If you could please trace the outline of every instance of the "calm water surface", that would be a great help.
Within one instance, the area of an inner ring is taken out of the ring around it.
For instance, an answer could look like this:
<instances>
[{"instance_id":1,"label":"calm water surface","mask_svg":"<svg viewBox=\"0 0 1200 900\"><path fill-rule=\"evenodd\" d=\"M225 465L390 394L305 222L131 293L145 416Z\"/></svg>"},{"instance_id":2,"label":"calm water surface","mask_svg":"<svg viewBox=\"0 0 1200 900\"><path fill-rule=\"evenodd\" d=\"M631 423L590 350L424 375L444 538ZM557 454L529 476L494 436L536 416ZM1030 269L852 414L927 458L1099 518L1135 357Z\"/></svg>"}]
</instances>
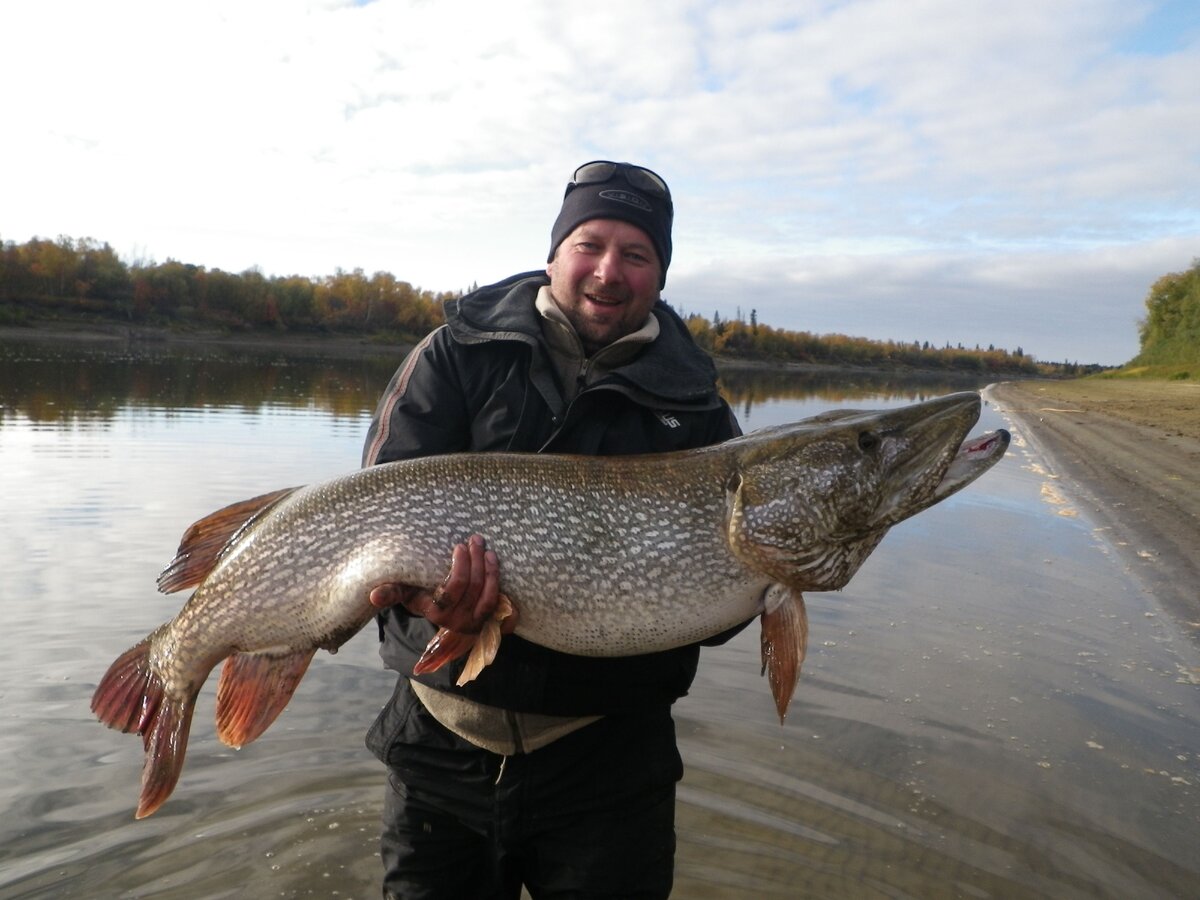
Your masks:
<instances>
[{"instance_id":1,"label":"calm water surface","mask_svg":"<svg viewBox=\"0 0 1200 900\"><path fill-rule=\"evenodd\" d=\"M1020 433L1008 458L973 487L895 529L842 593L810 595L811 650L786 726L780 726L759 668L756 626L723 647L706 650L693 691L675 709L687 774L679 791L677 898L826 897L1195 897L1200 889L1200 653L1128 572ZM142 757L140 742L95 723L88 706L95 683L114 657L176 611L182 598L157 595L153 580L188 523L222 505L275 488L323 479L355 468L371 409L396 361L292 361L270 355L123 355L11 344L0 348L0 596L4 650L0 660L0 898L376 897L382 768L362 746L363 731L390 694L393 676L381 669L369 629L335 655L319 654L286 713L261 740L238 752L219 744L212 729L213 683L202 694L183 776L171 800L150 820L133 821ZM965 386L836 378L730 378L725 387L747 430L837 407L890 407ZM1009 424L989 406L980 431Z\"/></svg>"}]
</instances>

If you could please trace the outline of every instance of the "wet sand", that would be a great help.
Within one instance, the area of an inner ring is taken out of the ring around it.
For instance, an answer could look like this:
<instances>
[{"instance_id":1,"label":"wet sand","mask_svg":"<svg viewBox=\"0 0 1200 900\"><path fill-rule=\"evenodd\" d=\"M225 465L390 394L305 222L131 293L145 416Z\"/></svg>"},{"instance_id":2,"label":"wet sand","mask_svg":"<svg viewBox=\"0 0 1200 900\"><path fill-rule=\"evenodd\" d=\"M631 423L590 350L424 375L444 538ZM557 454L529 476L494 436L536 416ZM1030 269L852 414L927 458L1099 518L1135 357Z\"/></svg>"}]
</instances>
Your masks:
<instances>
[{"instance_id":1,"label":"wet sand","mask_svg":"<svg viewBox=\"0 0 1200 900\"><path fill-rule=\"evenodd\" d=\"M1178 620L1191 637L1200 641L1200 382L1076 380L1004 382L991 388L990 397L1001 410L1008 412L1057 469L1053 474L1070 482L1073 495L1105 530L1126 565Z\"/></svg>"}]
</instances>

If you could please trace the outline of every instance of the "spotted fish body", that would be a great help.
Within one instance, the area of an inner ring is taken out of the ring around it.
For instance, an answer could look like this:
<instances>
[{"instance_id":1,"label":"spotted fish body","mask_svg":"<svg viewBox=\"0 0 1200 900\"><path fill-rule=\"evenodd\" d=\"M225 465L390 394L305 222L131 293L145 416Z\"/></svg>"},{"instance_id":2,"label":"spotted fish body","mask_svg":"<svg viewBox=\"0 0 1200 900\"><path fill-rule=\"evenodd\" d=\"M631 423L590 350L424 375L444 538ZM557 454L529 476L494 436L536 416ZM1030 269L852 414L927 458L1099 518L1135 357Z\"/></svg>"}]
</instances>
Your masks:
<instances>
[{"instance_id":1,"label":"spotted fish body","mask_svg":"<svg viewBox=\"0 0 1200 900\"><path fill-rule=\"evenodd\" d=\"M501 560L501 590L519 609L517 633L535 643L578 655L619 656L659 651L701 640L763 613L764 659L782 718L795 683L806 632L801 591L841 589L893 524L937 502L973 480L1001 457L1009 439L1004 431L963 442L979 416L979 395L959 394L896 410L830 413L697 450L635 457L591 457L496 453L439 456L375 466L308 488L277 492L220 511L192 526L159 584L164 591L199 585L179 614L117 660L97 688L92 707L106 725L143 734L147 752L138 817L151 814L171 793L182 767L194 699L215 664L226 659L217 691L218 736L237 747L259 736L284 707L317 648L335 650L373 617L367 594L378 584L398 582L433 588L446 576L452 546L479 532Z\"/></svg>"}]
</instances>

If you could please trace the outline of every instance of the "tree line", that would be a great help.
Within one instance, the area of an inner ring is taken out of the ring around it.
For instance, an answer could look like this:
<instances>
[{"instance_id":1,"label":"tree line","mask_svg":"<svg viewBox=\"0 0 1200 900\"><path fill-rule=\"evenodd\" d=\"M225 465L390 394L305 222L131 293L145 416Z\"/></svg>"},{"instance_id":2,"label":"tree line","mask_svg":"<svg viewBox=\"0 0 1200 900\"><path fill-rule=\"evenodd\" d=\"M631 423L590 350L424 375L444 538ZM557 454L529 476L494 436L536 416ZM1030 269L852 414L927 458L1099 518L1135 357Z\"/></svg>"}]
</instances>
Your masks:
<instances>
[{"instance_id":1,"label":"tree line","mask_svg":"<svg viewBox=\"0 0 1200 900\"><path fill-rule=\"evenodd\" d=\"M839 334L817 334L776 328L757 322L757 310L751 310L749 322L740 317L724 320L715 312L712 321L696 314L689 314L685 320L693 337L698 344L715 355L758 360L870 367L900 367L947 370L968 373L1042 374L1050 368L1060 372L1073 364L1049 365L1037 362L1018 348L1013 352L990 345L985 349L946 345L939 347L923 342L882 341Z\"/></svg>"},{"instance_id":2,"label":"tree line","mask_svg":"<svg viewBox=\"0 0 1200 900\"><path fill-rule=\"evenodd\" d=\"M48 314L89 315L143 324L214 326L231 330L375 333L411 340L423 335L442 322L441 302L455 294L422 290L381 271L368 277L359 269L318 278L300 276L268 277L254 269L235 274L169 259L166 263L125 264L107 243L61 236L55 241L35 238L24 244L6 242L0 245L0 323L18 324L24 319Z\"/></svg>"},{"instance_id":3,"label":"tree line","mask_svg":"<svg viewBox=\"0 0 1200 900\"><path fill-rule=\"evenodd\" d=\"M255 269L232 273L169 259L164 263L124 263L108 243L62 236L55 240L35 238L25 243L0 242L0 324L17 324L48 316L105 318L140 324L223 328L227 330L366 334L411 343L443 322L442 302L461 293L421 290L387 272L337 271L328 277L266 276ZM880 341L837 334L822 335L776 328L759 322L756 309L745 319L740 312L734 319L686 315L688 328L699 345L715 355L757 360L876 367L908 367L977 373L1076 374L1100 368L1069 363L1040 363L1020 350L955 346L932 346L927 342Z\"/></svg>"}]
</instances>

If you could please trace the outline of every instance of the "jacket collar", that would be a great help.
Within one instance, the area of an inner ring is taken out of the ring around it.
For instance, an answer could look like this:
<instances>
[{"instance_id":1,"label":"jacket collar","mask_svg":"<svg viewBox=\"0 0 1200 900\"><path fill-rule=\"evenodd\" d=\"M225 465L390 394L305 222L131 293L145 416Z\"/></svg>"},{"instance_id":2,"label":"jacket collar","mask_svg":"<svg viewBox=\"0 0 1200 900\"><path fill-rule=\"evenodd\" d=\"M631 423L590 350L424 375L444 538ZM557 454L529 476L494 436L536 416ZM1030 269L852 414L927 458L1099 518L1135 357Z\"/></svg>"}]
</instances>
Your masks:
<instances>
[{"instance_id":1,"label":"jacket collar","mask_svg":"<svg viewBox=\"0 0 1200 900\"><path fill-rule=\"evenodd\" d=\"M610 377L624 382L628 386L665 400L691 402L713 397L717 370L710 357L695 344L685 322L661 299L651 310L659 325L659 335L631 360L613 370ZM519 274L445 302L445 316L451 332L457 342L468 344L497 340L511 340L546 349L535 304L538 290L550 282L543 270Z\"/></svg>"}]
</instances>

